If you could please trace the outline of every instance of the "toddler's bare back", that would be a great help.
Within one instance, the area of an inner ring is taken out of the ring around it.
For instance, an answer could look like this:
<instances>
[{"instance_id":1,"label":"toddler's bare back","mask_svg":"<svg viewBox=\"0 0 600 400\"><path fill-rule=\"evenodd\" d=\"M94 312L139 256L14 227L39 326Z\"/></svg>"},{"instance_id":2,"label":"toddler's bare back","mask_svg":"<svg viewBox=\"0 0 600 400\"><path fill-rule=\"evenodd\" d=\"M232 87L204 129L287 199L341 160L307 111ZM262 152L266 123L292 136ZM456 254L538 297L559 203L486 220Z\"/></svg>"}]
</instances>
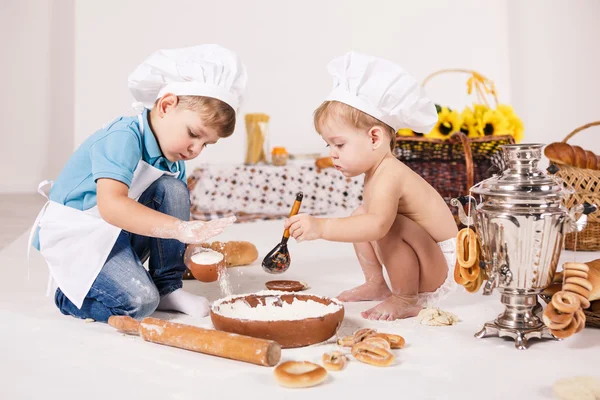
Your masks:
<instances>
[{"instance_id":1,"label":"toddler's bare back","mask_svg":"<svg viewBox=\"0 0 600 400\"><path fill-rule=\"evenodd\" d=\"M389 185L398 185L400 196L398 200L398 213L411 219L425 229L437 243L457 236L458 230L455 221L447 205L442 197L430 184L404 164L395 158L388 158L383 161L376 173L378 177L365 182L364 197L365 205L368 209L369 194L376 190L387 190L379 186L385 184L389 189Z\"/></svg>"}]
</instances>

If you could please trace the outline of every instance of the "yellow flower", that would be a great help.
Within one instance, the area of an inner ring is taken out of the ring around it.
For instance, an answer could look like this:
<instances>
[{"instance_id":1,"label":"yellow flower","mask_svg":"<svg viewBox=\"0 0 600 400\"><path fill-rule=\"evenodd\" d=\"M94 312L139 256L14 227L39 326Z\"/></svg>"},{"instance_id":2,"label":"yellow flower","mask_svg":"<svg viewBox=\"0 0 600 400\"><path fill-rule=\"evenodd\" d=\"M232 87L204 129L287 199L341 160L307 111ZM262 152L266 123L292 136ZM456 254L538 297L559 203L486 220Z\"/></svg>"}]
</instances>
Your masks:
<instances>
[{"instance_id":1,"label":"yellow flower","mask_svg":"<svg viewBox=\"0 0 600 400\"><path fill-rule=\"evenodd\" d=\"M476 121L481 121L483 116L485 112L489 110L488 106L484 104L474 104L473 106L474 112L474 116Z\"/></svg>"},{"instance_id":2,"label":"yellow flower","mask_svg":"<svg viewBox=\"0 0 600 400\"><path fill-rule=\"evenodd\" d=\"M400 128L397 132L397 136L415 136L414 132L411 129L405 128L401 129Z\"/></svg>"},{"instance_id":3,"label":"yellow flower","mask_svg":"<svg viewBox=\"0 0 600 400\"><path fill-rule=\"evenodd\" d=\"M463 133L469 137L480 137L476 127L477 125L477 121L475 117L475 114L471 108L467 107L463 111L461 115L462 120L462 124L460 130Z\"/></svg>"},{"instance_id":4,"label":"yellow flower","mask_svg":"<svg viewBox=\"0 0 600 400\"><path fill-rule=\"evenodd\" d=\"M461 129L462 123L462 119L460 114L456 111L451 111L446 107L441 107L441 108L438 114L438 121L434 128L428 133L427 137L437 139L448 139L451 135L451 134Z\"/></svg>"},{"instance_id":5,"label":"yellow flower","mask_svg":"<svg viewBox=\"0 0 600 400\"><path fill-rule=\"evenodd\" d=\"M508 128L508 133L514 137L516 143L521 142L524 136L524 127L523 123L519 117L515 114L513 108L508 105L503 105L501 104L496 107L505 117L507 119L509 127Z\"/></svg>"},{"instance_id":6,"label":"yellow flower","mask_svg":"<svg viewBox=\"0 0 600 400\"><path fill-rule=\"evenodd\" d=\"M488 106L484 104L474 103L472 109L467 106L463 112L463 124L461 128L461 131L469 136L469 137L474 138L484 136L483 131L480 127L483 123L483 117L486 112L490 110Z\"/></svg>"},{"instance_id":7,"label":"yellow flower","mask_svg":"<svg viewBox=\"0 0 600 400\"><path fill-rule=\"evenodd\" d=\"M507 118L499 111L495 109L489 109L483 113L481 117L477 122L477 130L481 136L504 135L509 134L509 124Z\"/></svg>"}]
</instances>

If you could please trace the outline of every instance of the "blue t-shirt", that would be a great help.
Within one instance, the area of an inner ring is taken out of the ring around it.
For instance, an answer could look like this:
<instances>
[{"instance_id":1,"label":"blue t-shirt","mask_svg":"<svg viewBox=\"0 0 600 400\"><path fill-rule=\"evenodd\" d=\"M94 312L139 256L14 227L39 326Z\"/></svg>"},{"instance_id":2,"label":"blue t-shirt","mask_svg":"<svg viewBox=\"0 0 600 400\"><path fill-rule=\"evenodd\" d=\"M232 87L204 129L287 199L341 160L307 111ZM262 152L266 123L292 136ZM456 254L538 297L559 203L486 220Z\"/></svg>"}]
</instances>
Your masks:
<instances>
[{"instance_id":1,"label":"blue t-shirt","mask_svg":"<svg viewBox=\"0 0 600 400\"><path fill-rule=\"evenodd\" d=\"M51 188L49 196L50 200L82 211L92 208L97 205L96 192L96 181L101 178L110 178L124 183L130 187L137 164L141 160L161 170L174 173L179 171L178 178L186 184L186 176L185 165L183 161L171 162L164 157L148 122L149 109L143 111L144 131L142 136L137 116L118 118L86 139L72 155ZM37 233L33 245L39 249L39 242Z\"/></svg>"}]
</instances>

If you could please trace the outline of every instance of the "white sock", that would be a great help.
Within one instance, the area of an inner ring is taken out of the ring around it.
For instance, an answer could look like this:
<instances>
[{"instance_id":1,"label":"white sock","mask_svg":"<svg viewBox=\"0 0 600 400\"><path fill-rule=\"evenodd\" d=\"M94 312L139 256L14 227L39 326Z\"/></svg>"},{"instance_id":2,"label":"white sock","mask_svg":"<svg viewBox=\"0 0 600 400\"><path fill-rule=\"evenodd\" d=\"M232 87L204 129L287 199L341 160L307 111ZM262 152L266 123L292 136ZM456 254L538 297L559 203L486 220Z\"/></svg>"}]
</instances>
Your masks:
<instances>
[{"instance_id":1,"label":"white sock","mask_svg":"<svg viewBox=\"0 0 600 400\"><path fill-rule=\"evenodd\" d=\"M208 315L209 311L209 302L205 297L199 296L183 291L183 289L178 289L173 292L161 298L157 309L163 311L178 311L194 317L204 317Z\"/></svg>"}]
</instances>

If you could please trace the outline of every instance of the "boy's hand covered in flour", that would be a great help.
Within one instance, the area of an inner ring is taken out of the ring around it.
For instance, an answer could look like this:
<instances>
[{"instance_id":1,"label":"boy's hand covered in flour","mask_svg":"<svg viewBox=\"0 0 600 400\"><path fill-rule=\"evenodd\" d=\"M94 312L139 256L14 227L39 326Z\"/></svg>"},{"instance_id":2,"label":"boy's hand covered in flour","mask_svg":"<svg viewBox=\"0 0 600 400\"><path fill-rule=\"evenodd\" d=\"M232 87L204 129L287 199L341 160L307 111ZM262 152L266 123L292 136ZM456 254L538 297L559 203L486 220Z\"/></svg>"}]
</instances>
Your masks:
<instances>
[{"instance_id":1,"label":"boy's hand covered in flour","mask_svg":"<svg viewBox=\"0 0 600 400\"><path fill-rule=\"evenodd\" d=\"M179 224L175 238L181 242L185 243L194 244L201 243L212 237L216 236L223 232L224 228L234 223L236 219L235 215L230 217L216 219L205 222L197 221L183 221Z\"/></svg>"}]
</instances>

